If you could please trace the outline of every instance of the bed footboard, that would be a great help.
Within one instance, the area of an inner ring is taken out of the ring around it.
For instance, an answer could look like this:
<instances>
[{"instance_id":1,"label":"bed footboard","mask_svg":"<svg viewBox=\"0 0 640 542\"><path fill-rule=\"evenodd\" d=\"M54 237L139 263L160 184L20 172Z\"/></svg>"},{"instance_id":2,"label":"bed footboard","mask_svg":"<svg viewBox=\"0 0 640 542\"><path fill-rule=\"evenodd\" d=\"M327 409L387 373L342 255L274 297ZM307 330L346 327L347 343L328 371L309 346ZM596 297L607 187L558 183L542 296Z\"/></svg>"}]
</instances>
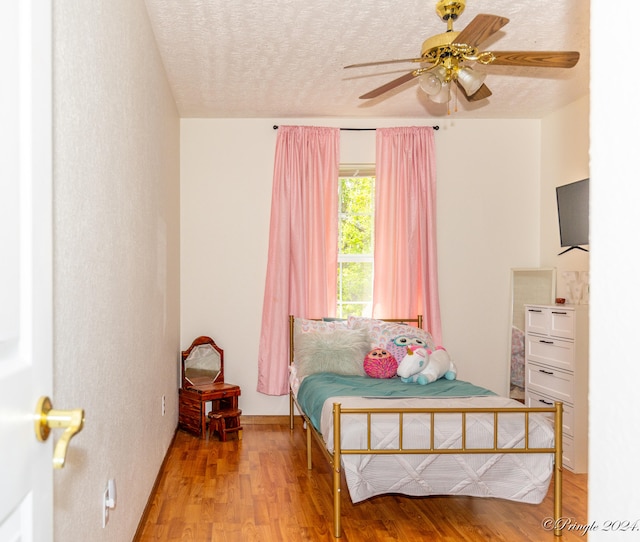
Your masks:
<instances>
[{"instance_id":1,"label":"bed footboard","mask_svg":"<svg viewBox=\"0 0 640 542\"><path fill-rule=\"evenodd\" d=\"M384 454L554 454L553 478L554 482L554 504L555 536L561 536L562 532L559 526L562 513L562 428L563 406L561 402L556 402L553 408L443 408L397 409L342 409L340 403L333 403L333 432L334 446L333 453L329 452L333 473L333 499L334 503L333 524L334 536L338 539L341 535L341 455ZM397 448L376 449L371 447L371 420L375 414L398 414L399 420L399 442ZM422 449L405 448L403 444L402 421L405 414L423 414L431 417L430 430L430 447ZM466 445L466 427L467 415L483 413L493 415L494 419L493 446L482 448L471 448ZM457 448L435 448L435 417L437 413L461 414L461 423L462 445ZM506 448L498 445L498 417L505 413L524 413L525 439L524 446L519 448ZM367 417L367 448L349 449L341 447L341 418L343 414L361 414ZM532 447L529 443L529 417L533 413L554 414L554 447L544 448ZM307 445L310 446L310 433L313 429L307 421ZM308 454L309 468L311 468L310 453Z\"/></svg>"}]
</instances>

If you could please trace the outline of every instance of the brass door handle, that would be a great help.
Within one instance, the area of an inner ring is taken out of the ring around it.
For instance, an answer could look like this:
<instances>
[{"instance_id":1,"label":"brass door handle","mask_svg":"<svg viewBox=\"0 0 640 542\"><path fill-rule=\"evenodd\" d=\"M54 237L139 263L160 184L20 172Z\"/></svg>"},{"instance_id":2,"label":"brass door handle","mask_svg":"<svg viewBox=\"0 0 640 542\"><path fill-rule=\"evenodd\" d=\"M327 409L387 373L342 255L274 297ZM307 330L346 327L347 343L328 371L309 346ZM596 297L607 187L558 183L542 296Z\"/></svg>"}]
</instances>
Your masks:
<instances>
[{"instance_id":1,"label":"brass door handle","mask_svg":"<svg viewBox=\"0 0 640 542\"><path fill-rule=\"evenodd\" d=\"M58 428L62 427L66 428L56 445L54 450L53 461L54 468L60 469L64 467L67 451L71 438L83 428L84 422L84 409L64 410L56 410L52 408L52 404L50 398L43 395L38 401L35 417L35 430L37 439L43 442L47 440L52 428Z\"/></svg>"}]
</instances>

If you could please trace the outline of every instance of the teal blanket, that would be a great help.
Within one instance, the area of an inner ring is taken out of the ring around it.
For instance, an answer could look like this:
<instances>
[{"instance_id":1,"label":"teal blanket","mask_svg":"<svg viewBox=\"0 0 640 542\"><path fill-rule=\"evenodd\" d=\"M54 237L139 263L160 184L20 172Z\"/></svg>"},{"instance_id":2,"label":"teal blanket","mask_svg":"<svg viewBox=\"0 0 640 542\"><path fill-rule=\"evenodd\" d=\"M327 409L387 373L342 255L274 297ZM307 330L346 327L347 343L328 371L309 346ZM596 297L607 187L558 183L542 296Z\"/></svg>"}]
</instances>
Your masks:
<instances>
[{"instance_id":1,"label":"teal blanket","mask_svg":"<svg viewBox=\"0 0 640 542\"><path fill-rule=\"evenodd\" d=\"M365 376L353 376L330 373L315 373L304 378L298 390L297 401L300 407L309 418L314 427L320 432L320 421L322 409L325 402L329 397L340 396L382 397L430 397L434 396L451 397L484 396L497 394L487 389L476 386L465 381L440 379L427 385L420 385L416 383L403 383L400 378L382 379L376 379Z\"/></svg>"}]
</instances>

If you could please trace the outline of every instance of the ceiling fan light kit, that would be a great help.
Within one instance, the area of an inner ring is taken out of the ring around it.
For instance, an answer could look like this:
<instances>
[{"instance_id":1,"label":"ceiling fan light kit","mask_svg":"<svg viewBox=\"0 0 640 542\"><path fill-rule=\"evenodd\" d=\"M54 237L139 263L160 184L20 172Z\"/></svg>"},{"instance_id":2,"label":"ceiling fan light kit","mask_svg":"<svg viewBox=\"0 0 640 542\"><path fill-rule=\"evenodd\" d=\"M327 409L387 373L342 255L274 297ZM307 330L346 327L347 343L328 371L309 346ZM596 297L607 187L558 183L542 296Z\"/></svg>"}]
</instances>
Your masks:
<instances>
[{"instance_id":1,"label":"ceiling fan light kit","mask_svg":"<svg viewBox=\"0 0 640 542\"><path fill-rule=\"evenodd\" d=\"M453 31L453 23L465 9L466 0L439 0L436 5L436 11L442 20L447 23L447 32L435 35L423 41L420 58L391 60L349 65L344 68L352 68L404 62L420 63L420 67L361 96L361 100L375 98L417 77L422 91L435 103L448 103L451 98L451 82L455 82L468 102L472 102L482 100L492 95L491 91L484 83L487 74L471 68L468 64L543 67L571 68L578 62L580 54L574 51L482 51L478 49L479 45L497 32L508 23L509 19L495 15L479 14L460 32Z\"/></svg>"},{"instance_id":2,"label":"ceiling fan light kit","mask_svg":"<svg viewBox=\"0 0 640 542\"><path fill-rule=\"evenodd\" d=\"M434 96L440 93L444 84L446 84L446 70L440 66L424 73L419 78L419 84L422 90L429 96Z\"/></svg>"},{"instance_id":3,"label":"ceiling fan light kit","mask_svg":"<svg viewBox=\"0 0 640 542\"><path fill-rule=\"evenodd\" d=\"M451 87L450 82L443 82L441 90L436 94L429 97L433 102L441 104L445 104L449 102L451 97Z\"/></svg>"},{"instance_id":4,"label":"ceiling fan light kit","mask_svg":"<svg viewBox=\"0 0 640 542\"><path fill-rule=\"evenodd\" d=\"M461 67L463 68L458 68L456 77L458 81L463 88L467 96L471 96L480 89L486 77L486 74L475 71L468 67Z\"/></svg>"}]
</instances>

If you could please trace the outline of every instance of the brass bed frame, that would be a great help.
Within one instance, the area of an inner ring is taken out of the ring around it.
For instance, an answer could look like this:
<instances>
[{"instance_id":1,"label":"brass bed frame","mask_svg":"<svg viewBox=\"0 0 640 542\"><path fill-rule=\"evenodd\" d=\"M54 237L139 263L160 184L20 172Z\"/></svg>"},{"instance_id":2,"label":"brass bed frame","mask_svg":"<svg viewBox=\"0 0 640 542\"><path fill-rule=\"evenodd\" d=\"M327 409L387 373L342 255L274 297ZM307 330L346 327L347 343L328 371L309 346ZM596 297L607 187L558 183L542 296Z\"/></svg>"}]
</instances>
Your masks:
<instances>
[{"instance_id":1,"label":"brass bed frame","mask_svg":"<svg viewBox=\"0 0 640 542\"><path fill-rule=\"evenodd\" d=\"M294 430L294 407L298 409L303 419L306 430L307 468L312 470L312 435L314 436L332 469L333 479L333 529L335 538L341 538L341 456L348 455L376 454L380 455L397 454L522 454L537 454L546 453L554 455L553 479L554 483L554 534L559 537L563 535L559 521L562 515L562 448L563 406L562 402L555 402L554 407L539 407L455 408L373 408L369 409L353 408L342 408L340 403L333 403L333 453L327 449L322 436L315 428L296 400L290 388L290 429ZM467 414L486 413L494 415L493 446L486 448L466 448L466 428ZM398 414L399 432L398 446L394 448L376 449L371 447L371 428L372 418L380 414ZM501 413L524 413L525 435L524 447L516 448L503 448L498 445L498 418ZM457 448L434 448L435 415L440 413L461 414L461 446ZM430 417L429 447L423 449L411 448L405 449L403 445L403 418L405 414L423 414ZM341 447L341 418L343 414L361 414L367 418L367 447L359 449L345 449ZM529 416L537 413L554 415L554 446L549 448L536 448L529 445ZM295 316L289 315L290 365L294 360L294 334ZM422 328L422 315L409 319L384 319L390 322L415 323Z\"/></svg>"}]
</instances>

